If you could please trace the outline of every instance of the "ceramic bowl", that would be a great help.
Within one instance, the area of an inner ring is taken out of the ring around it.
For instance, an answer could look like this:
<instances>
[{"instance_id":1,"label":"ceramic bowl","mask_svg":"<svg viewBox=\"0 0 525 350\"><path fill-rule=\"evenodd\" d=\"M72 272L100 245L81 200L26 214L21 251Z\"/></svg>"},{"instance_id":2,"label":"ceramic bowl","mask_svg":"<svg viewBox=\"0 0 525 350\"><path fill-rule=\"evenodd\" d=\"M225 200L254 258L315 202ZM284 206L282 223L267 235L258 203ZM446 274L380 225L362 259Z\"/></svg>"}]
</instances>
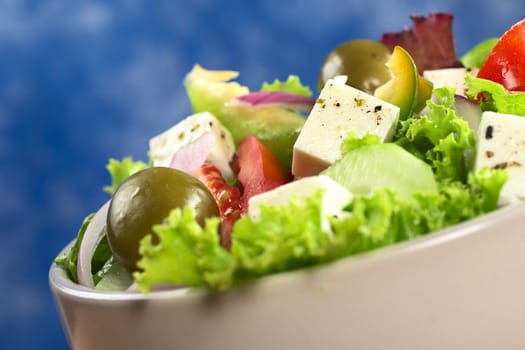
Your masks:
<instances>
[{"instance_id":1,"label":"ceramic bowl","mask_svg":"<svg viewBox=\"0 0 525 350\"><path fill-rule=\"evenodd\" d=\"M73 349L159 349L212 350L285 349L289 350L338 349L524 349L525 338L525 203L503 208L483 217L403 243L343 259L327 265L269 276L221 293L194 289L184 289L156 292L149 294L95 291L72 283L58 266L52 264L49 275L50 284L68 341Z\"/></svg>"}]
</instances>

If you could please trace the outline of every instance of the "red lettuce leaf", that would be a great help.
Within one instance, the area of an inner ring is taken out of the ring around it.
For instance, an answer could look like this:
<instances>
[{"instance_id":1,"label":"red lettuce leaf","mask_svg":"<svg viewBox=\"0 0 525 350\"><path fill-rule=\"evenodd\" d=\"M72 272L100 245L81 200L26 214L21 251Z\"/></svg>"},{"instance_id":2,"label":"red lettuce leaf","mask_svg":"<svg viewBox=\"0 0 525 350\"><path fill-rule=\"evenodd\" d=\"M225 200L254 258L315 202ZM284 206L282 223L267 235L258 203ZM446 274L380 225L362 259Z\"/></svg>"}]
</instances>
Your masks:
<instances>
[{"instance_id":1,"label":"red lettuce leaf","mask_svg":"<svg viewBox=\"0 0 525 350\"><path fill-rule=\"evenodd\" d=\"M430 14L427 16L410 16L414 26L410 29L406 28L399 32L389 32L382 35L381 42L393 50L397 44L409 52L416 64L420 73L426 70L455 67L462 67L457 57L454 40L452 27L453 15L446 13L441 12Z\"/></svg>"}]
</instances>

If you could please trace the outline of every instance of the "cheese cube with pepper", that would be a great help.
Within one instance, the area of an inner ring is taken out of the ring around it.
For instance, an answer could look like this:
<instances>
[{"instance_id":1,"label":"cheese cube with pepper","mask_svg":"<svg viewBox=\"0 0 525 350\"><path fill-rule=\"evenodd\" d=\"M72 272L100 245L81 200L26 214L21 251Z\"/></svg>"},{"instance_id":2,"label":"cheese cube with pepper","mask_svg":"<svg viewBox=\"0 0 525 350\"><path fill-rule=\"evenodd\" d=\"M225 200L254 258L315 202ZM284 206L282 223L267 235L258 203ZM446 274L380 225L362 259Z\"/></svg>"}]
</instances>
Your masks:
<instances>
[{"instance_id":1,"label":"cheese cube with pepper","mask_svg":"<svg viewBox=\"0 0 525 350\"><path fill-rule=\"evenodd\" d=\"M341 157L341 145L347 133L351 130L358 138L370 133L378 135L382 141L388 141L392 139L399 117L399 108L385 101L345 84L346 77L337 77L327 81L320 94L295 143L293 151L292 172L296 177L301 177L317 175L331 164Z\"/></svg>"},{"instance_id":2,"label":"cheese cube with pepper","mask_svg":"<svg viewBox=\"0 0 525 350\"><path fill-rule=\"evenodd\" d=\"M482 115L478 133L478 141L475 166L475 170L485 167L491 168L506 169L509 176L500 194L499 204L503 205L525 200L525 117L493 112L484 112Z\"/></svg>"},{"instance_id":3,"label":"cheese cube with pepper","mask_svg":"<svg viewBox=\"0 0 525 350\"><path fill-rule=\"evenodd\" d=\"M248 208L248 214L254 221L259 220L261 212L261 206L266 206L270 207L274 206L285 205L293 199L298 200L300 204L307 198L315 195L317 191L323 191L322 195L321 210L321 224L324 231L330 232L330 224L327 218L330 216L337 216L344 215L343 208L349 203L353 196L351 192L339 183L327 176L323 175L308 177L293 181L269 191L252 196L249 200Z\"/></svg>"}]
</instances>

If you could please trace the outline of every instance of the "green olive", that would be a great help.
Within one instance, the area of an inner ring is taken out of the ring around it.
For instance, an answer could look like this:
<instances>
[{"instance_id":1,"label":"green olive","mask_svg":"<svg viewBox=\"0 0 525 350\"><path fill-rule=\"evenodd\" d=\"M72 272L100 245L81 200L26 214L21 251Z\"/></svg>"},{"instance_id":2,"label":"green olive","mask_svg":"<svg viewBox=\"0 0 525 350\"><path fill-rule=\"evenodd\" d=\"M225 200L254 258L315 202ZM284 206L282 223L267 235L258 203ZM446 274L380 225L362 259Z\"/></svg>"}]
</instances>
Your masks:
<instances>
[{"instance_id":1,"label":"green olive","mask_svg":"<svg viewBox=\"0 0 525 350\"><path fill-rule=\"evenodd\" d=\"M345 75L348 77L347 84L370 94L373 94L376 88L390 80L391 76L390 72L386 64L391 54L390 49L380 42L372 40L360 39L346 42L338 46L327 55L321 67L318 82L318 87L320 91L323 87L327 80L339 75Z\"/></svg>"},{"instance_id":2,"label":"green olive","mask_svg":"<svg viewBox=\"0 0 525 350\"><path fill-rule=\"evenodd\" d=\"M129 270L133 271L137 269L136 264L139 258L139 243L144 236L151 233L153 225L162 223L173 208L192 207L197 221L202 227L206 218L219 215L218 207L212 195L206 186L196 178L176 169L161 167L152 167L135 173L123 182L114 193L109 209L107 219L107 232L108 242L116 260Z\"/></svg>"}]
</instances>

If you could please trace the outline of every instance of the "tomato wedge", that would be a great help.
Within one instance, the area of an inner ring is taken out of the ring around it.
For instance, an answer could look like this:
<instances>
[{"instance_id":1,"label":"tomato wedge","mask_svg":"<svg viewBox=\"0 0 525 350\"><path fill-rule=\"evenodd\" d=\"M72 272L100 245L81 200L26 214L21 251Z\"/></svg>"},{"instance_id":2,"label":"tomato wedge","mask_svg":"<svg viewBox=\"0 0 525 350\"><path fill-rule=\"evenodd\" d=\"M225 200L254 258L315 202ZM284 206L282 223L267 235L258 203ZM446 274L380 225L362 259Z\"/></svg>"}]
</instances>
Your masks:
<instances>
[{"instance_id":1,"label":"tomato wedge","mask_svg":"<svg viewBox=\"0 0 525 350\"><path fill-rule=\"evenodd\" d=\"M525 18L514 25L503 34L487 57L484 63L478 72L477 77L490 80L502 84L508 91L525 91Z\"/></svg>"},{"instance_id":2,"label":"tomato wedge","mask_svg":"<svg viewBox=\"0 0 525 350\"><path fill-rule=\"evenodd\" d=\"M292 177L290 173L285 171L281 164L269 149L263 144L253 135L248 135L241 140L238 145L232 167L243 189L243 193L241 199L241 213L244 214L248 211L248 200L254 195L265 192L291 181Z\"/></svg>"}]
</instances>

